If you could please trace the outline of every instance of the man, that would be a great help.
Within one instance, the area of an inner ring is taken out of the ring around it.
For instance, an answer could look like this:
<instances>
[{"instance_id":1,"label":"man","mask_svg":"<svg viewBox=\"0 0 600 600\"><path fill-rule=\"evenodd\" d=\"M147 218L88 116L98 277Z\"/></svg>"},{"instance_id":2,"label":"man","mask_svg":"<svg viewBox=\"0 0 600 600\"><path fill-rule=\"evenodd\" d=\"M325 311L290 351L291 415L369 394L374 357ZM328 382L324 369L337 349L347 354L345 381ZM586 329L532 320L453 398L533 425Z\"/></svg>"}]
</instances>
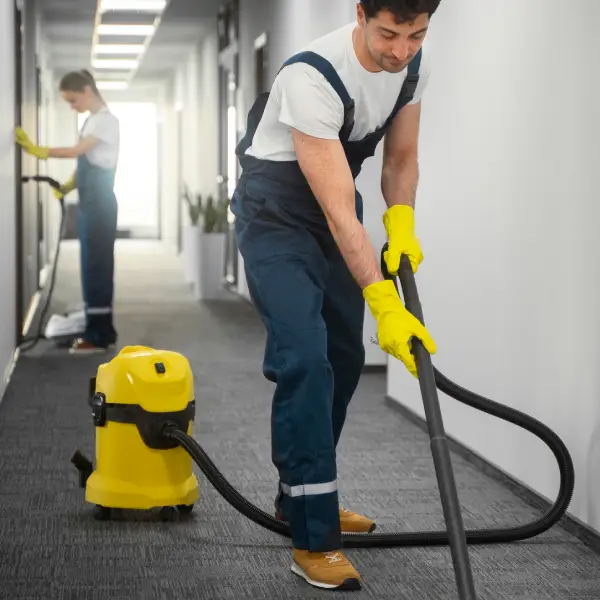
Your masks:
<instances>
[{"instance_id":1,"label":"man","mask_svg":"<svg viewBox=\"0 0 600 600\"><path fill-rule=\"evenodd\" d=\"M432 354L436 346L423 325L405 309L392 282L383 279L377 253L362 225L362 200L353 183L365 158L372 156L378 143L385 137L382 191L388 207L383 217L390 244L384 259L391 274L397 274L402 253L408 256L415 273L423 257L414 229L414 204L418 175L417 152L421 98L429 68L423 45L430 18L441 0L364 0L357 5L357 21L319 39L283 64L270 92L259 97L249 114L247 131L237 150L243 172L232 200L238 246L243 257L251 297L264 322L268 335L263 367L265 376L276 384L272 410L272 453L281 480L275 506L279 517L290 522L293 550L292 570L314 586L329 589L360 589L360 576L341 551L341 532L368 533L376 527L371 519L339 508L335 454L348 407L364 366L363 325L365 299L377 322L379 343L383 350L402 361L416 377L416 369L409 342L415 335Z\"/></svg>"}]
</instances>

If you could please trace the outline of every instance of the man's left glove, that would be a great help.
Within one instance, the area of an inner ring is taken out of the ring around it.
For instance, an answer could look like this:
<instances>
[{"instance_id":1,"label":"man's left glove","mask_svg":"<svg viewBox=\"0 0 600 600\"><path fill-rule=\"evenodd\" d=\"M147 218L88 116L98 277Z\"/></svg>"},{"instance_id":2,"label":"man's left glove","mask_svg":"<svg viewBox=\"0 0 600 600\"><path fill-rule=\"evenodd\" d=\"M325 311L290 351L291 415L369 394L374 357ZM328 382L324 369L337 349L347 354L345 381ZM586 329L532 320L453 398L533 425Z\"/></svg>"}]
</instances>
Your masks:
<instances>
[{"instance_id":1,"label":"man's left glove","mask_svg":"<svg viewBox=\"0 0 600 600\"><path fill-rule=\"evenodd\" d=\"M28 136L23 130L22 128L18 127L16 129L15 136L16 142L28 153L40 159L45 160L48 158L49 148L47 147L36 146L36 145L32 143Z\"/></svg>"},{"instance_id":2,"label":"man's left glove","mask_svg":"<svg viewBox=\"0 0 600 600\"><path fill-rule=\"evenodd\" d=\"M400 264L401 257L404 253L409 257L413 272L416 273L419 265L423 259L423 255L421 249L419 241L414 232L414 211L412 207L408 205L393 205L384 213L383 221L388 237L388 249L384 254L384 259L388 270L391 275L397 275Z\"/></svg>"}]
</instances>

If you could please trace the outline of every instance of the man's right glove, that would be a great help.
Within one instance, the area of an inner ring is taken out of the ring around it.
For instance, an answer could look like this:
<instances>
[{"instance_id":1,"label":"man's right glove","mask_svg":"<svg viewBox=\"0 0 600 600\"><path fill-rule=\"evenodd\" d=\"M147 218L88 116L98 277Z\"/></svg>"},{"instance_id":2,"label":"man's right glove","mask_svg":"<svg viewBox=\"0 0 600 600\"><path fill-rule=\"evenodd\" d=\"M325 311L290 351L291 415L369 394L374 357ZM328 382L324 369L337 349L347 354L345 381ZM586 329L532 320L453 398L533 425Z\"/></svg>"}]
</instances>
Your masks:
<instances>
[{"instance_id":1,"label":"man's right glove","mask_svg":"<svg viewBox=\"0 0 600 600\"><path fill-rule=\"evenodd\" d=\"M418 377L415 360L410 348L410 341L412 337L418 338L430 354L435 354L436 350L435 343L422 323L405 308L392 281L385 280L370 285L363 289L363 294L378 325L378 341L382 350L402 361L412 375Z\"/></svg>"},{"instance_id":2,"label":"man's right glove","mask_svg":"<svg viewBox=\"0 0 600 600\"><path fill-rule=\"evenodd\" d=\"M61 200L69 193L74 190L77 186L75 176L73 176L66 182L61 186L59 190L52 188L52 192L57 200Z\"/></svg>"}]
</instances>

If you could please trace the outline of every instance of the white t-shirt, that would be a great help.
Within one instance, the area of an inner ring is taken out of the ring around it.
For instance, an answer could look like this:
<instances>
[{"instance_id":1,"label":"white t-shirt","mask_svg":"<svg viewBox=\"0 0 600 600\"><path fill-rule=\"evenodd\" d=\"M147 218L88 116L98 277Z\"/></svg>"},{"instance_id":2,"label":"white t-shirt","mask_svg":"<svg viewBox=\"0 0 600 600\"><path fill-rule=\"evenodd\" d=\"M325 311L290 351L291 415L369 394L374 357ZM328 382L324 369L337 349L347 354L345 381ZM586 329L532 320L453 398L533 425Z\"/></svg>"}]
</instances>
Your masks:
<instances>
[{"instance_id":1,"label":"white t-shirt","mask_svg":"<svg viewBox=\"0 0 600 600\"><path fill-rule=\"evenodd\" d=\"M246 153L259 158L277 161L296 160L291 133L292 127L308 135L326 139L337 139L344 120L344 108L340 97L320 72L306 63L294 63L281 70L274 81L263 115L253 139L253 143ZM384 124L392 112L408 73L407 67L401 73L369 72L358 61L351 36L357 22L352 22L310 43L303 50L312 51L326 58L333 66L355 104L354 124L350 137L351 141L361 139ZM430 69L429 56L426 43L423 43L419 83L411 104L420 102L428 80Z\"/></svg>"},{"instance_id":2,"label":"white t-shirt","mask_svg":"<svg viewBox=\"0 0 600 600\"><path fill-rule=\"evenodd\" d=\"M99 167L112 169L116 168L119 156L120 144L120 128L118 119L107 107L103 107L97 113L91 113L83 125L80 132L80 139L90 135L100 140L99 143L86 153L86 156L91 163Z\"/></svg>"}]
</instances>

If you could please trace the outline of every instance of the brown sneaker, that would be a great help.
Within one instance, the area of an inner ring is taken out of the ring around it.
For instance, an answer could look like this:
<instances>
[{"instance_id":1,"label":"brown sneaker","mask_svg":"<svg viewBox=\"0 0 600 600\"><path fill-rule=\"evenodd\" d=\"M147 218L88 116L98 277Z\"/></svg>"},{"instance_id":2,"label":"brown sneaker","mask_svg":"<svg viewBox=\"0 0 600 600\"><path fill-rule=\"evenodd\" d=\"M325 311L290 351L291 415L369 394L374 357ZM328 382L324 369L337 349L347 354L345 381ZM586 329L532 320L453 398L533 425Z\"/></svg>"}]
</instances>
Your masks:
<instances>
[{"instance_id":1,"label":"brown sneaker","mask_svg":"<svg viewBox=\"0 0 600 600\"><path fill-rule=\"evenodd\" d=\"M81 354L85 355L94 354L105 353L108 349L113 347L113 344L106 347L96 346L87 341L82 338L80 338L73 343L69 350L70 354Z\"/></svg>"},{"instance_id":2,"label":"brown sneaker","mask_svg":"<svg viewBox=\"0 0 600 600\"><path fill-rule=\"evenodd\" d=\"M324 552L313 552L293 549L293 563L291 568L292 572L300 576L312 586L324 589L352 591L361 589L360 576L350 562L340 551Z\"/></svg>"},{"instance_id":3,"label":"brown sneaker","mask_svg":"<svg viewBox=\"0 0 600 600\"><path fill-rule=\"evenodd\" d=\"M350 511L340 506L340 517L341 531L344 533L372 533L376 528L375 522L367 517Z\"/></svg>"}]
</instances>

